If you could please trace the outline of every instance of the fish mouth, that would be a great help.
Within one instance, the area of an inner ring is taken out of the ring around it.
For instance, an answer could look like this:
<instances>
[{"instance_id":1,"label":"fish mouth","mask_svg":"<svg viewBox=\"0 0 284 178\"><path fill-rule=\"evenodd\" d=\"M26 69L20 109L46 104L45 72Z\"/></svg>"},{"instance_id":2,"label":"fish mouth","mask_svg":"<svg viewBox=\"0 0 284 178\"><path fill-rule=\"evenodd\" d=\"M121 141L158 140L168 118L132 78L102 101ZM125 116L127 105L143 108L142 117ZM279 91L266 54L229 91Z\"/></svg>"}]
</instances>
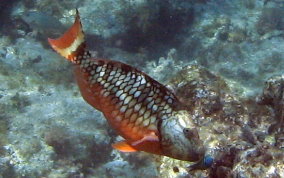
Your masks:
<instances>
[{"instance_id":1,"label":"fish mouth","mask_svg":"<svg viewBox=\"0 0 284 178\"><path fill-rule=\"evenodd\" d=\"M201 160L205 155L205 149L203 145L198 145L200 146L191 147L189 151L188 150L189 160L187 161L193 161L193 162Z\"/></svg>"},{"instance_id":2,"label":"fish mouth","mask_svg":"<svg viewBox=\"0 0 284 178\"><path fill-rule=\"evenodd\" d=\"M189 149L188 154L192 161L198 161L204 157L205 155L205 151L206 151L203 143L199 136L199 134L196 128L194 128L190 130L193 134L191 135L187 135L189 143L190 143L188 149Z\"/></svg>"}]
</instances>

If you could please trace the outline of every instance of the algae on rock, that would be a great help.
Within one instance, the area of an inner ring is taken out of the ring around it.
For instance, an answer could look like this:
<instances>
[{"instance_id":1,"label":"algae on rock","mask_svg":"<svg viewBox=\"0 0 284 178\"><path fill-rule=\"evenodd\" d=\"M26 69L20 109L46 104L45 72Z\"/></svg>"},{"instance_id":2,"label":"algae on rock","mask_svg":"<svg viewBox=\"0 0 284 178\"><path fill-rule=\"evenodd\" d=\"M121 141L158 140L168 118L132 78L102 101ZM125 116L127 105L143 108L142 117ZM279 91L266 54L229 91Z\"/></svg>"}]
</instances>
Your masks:
<instances>
[{"instance_id":1,"label":"algae on rock","mask_svg":"<svg viewBox=\"0 0 284 178\"><path fill-rule=\"evenodd\" d=\"M283 175L284 169L283 136L279 133L269 135L268 130L269 126L274 122L273 113L268 107L258 104L255 100L242 98L232 92L230 87L226 83L226 81L205 69L195 65L185 67L171 80L170 84L175 90L179 98L185 103L188 108L188 119L192 119L197 126L200 138L207 149L205 153L214 157L214 165L206 171L194 170L189 173L186 172L186 167L189 164L167 158L163 158L159 164L159 169L162 177L176 177L189 174L194 177L218 177L226 175L229 177L241 175L246 177L255 176L262 177L267 175L279 177ZM265 138L272 137L276 141L270 142ZM278 146L275 146L277 138L282 137L282 140L278 139ZM282 103L283 98L273 101ZM175 165L179 171L177 172L173 170ZM272 168L275 171L271 172Z\"/></svg>"}]
</instances>

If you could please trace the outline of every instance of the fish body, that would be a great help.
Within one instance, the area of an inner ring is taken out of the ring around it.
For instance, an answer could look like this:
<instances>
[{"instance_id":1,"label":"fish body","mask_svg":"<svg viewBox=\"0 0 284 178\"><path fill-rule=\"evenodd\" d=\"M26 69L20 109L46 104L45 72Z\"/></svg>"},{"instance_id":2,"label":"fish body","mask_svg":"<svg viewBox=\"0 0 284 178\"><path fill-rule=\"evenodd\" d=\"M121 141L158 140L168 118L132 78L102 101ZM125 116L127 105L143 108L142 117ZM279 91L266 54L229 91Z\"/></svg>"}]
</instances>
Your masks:
<instances>
[{"instance_id":1,"label":"fish body","mask_svg":"<svg viewBox=\"0 0 284 178\"><path fill-rule=\"evenodd\" d=\"M177 116L177 110L180 103L176 96L166 87L150 77L146 74L131 66L117 61L102 59L92 58L90 54L86 49L84 35L78 12L76 18L72 27L58 39L48 39L49 42L53 49L73 63L75 67L76 79L83 97L87 102L95 108L103 113L108 122L125 140L114 144L113 147L124 152L128 152L143 151L187 161L199 161L204 155L204 148L202 143L199 139L196 129L188 128L190 124L190 120Z\"/></svg>"}]
</instances>

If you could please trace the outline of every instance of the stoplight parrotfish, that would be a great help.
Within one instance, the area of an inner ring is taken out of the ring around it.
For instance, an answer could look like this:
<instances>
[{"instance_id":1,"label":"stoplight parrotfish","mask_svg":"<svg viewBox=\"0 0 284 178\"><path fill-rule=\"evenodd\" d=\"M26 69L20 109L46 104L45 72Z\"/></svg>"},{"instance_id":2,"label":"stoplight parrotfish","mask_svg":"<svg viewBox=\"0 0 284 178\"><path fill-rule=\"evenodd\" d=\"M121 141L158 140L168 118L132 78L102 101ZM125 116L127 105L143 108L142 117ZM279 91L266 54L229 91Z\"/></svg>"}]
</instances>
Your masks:
<instances>
[{"instance_id":1,"label":"stoplight parrotfish","mask_svg":"<svg viewBox=\"0 0 284 178\"><path fill-rule=\"evenodd\" d=\"M111 145L115 148L123 152L129 152L142 151L186 161L197 161L202 162L205 152L203 144L199 137L197 130L192 125L190 119L183 117L179 117L178 110L180 103L177 97L167 88L146 74L131 66L121 62L105 59L93 58L86 48L84 31L83 33L78 10L75 21L70 29L57 39L47 39L54 50L74 64L76 79L84 100L98 110L102 112L107 121L125 140Z\"/></svg>"}]
</instances>

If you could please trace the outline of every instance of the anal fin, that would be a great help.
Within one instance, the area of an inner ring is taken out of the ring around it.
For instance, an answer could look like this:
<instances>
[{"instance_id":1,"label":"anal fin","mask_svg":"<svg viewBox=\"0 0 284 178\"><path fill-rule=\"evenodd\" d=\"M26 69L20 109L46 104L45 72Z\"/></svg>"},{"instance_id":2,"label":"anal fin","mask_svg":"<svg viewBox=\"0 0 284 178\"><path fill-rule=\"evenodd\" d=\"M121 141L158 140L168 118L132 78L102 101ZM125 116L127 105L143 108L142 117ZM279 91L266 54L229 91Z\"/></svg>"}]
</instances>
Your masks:
<instances>
[{"instance_id":1,"label":"anal fin","mask_svg":"<svg viewBox=\"0 0 284 178\"><path fill-rule=\"evenodd\" d=\"M158 136L154 134L156 133L153 133L146 135L142 138L139 140L133 141L131 142L123 141L113 144L112 146L116 149L123 152L130 152L143 151L156 154L161 154L162 152L160 145L160 142Z\"/></svg>"},{"instance_id":2,"label":"anal fin","mask_svg":"<svg viewBox=\"0 0 284 178\"><path fill-rule=\"evenodd\" d=\"M132 142L131 145L132 146L136 149L140 151L143 151L152 153L157 154L161 154L162 152L161 148L160 143L159 137L153 132L152 133L145 135L142 139Z\"/></svg>"},{"instance_id":3,"label":"anal fin","mask_svg":"<svg viewBox=\"0 0 284 178\"><path fill-rule=\"evenodd\" d=\"M128 152L143 151L156 154L162 154L161 146L160 145L160 141L157 135L156 136L154 132L153 133L146 135L142 138L139 140L138 140L131 142L123 141L113 144L112 146L116 149L123 152Z\"/></svg>"},{"instance_id":4,"label":"anal fin","mask_svg":"<svg viewBox=\"0 0 284 178\"><path fill-rule=\"evenodd\" d=\"M112 147L122 152L136 152L137 150L130 145L125 141L122 141L112 144Z\"/></svg>"},{"instance_id":5,"label":"anal fin","mask_svg":"<svg viewBox=\"0 0 284 178\"><path fill-rule=\"evenodd\" d=\"M153 133L150 134L145 136L141 139L131 143L132 146L136 146L138 147L142 145L144 145L148 143L148 144L152 144L158 142L159 142L159 138Z\"/></svg>"}]
</instances>

